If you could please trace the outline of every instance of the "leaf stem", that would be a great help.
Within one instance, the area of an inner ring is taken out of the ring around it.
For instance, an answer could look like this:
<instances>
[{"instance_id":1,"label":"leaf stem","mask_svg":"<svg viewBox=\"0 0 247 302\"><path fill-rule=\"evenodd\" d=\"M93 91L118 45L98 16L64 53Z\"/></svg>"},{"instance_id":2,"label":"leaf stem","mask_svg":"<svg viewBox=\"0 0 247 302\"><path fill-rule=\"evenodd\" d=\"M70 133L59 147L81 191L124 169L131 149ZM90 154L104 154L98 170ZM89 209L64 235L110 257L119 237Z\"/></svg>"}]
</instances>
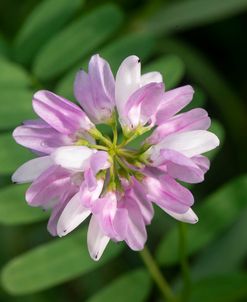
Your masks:
<instances>
[{"instance_id":1,"label":"leaf stem","mask_svg":"<svg viewBox=\"0 0 247 302\"><path fill-rule=\"evenodd\" d=\"M167 281L163 275L162 274L158 266L147 247L143 247L145 248L141 252L140 250L140 255L150 274L153 279L158 287L163 296L165 300L166 301L173 302L177 301Z\"/></svg>"},{"instance_id":2,"label":"leaf stem","mask_svg":"<svg viewBox=\"0 0 247 302\"><path fill-rule=\"evenodd\" d=\"M180 263L182 271L183 281L183 283L184 281L182 294L181 301L187 302L189 299L191 288L191 283L189 270L189 266L187 258L186 245L186 231L187 231L186 227L187 227L185 223L179 222L178 221L179 241Z\"/></svg>"}]
</instances>

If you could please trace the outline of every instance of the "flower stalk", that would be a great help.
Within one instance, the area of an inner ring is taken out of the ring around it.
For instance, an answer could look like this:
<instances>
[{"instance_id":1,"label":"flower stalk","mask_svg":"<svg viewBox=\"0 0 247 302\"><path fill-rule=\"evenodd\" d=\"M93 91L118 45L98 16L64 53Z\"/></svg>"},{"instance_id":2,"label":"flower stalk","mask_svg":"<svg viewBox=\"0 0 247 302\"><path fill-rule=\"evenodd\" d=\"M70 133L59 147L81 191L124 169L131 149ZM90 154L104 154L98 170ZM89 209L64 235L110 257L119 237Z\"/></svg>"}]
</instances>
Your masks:
<instances>
[{"instance_id":1,"label":"flower stalk","mask_svg":"<svg viewBox=\"0 0 247 302\"><path fill-rule=\"evenodd\" d=\"M145 248L141 252L140 250L140 255L151 276L155 282L166 302L167 301L172 302L176 302L177 300L164 276L162 274L158 266L147 247L143 247Z\"/></svg>"},{"instance_id":2,"label":"flower stalk","mask_svg":"<svg viewBox=\"0 0 247 302\"><path fill-rule=\"evenodd\" d=\"M179 241L180 263L182 272L183 282L183 288L181 296L181 301L184 302L188 301L189 299L191 288L191 283L190 279L189 266L187 257L186 244L186 239L187 227L185 223L179 222L178 221Z\"/></svg>"}]
</instances>

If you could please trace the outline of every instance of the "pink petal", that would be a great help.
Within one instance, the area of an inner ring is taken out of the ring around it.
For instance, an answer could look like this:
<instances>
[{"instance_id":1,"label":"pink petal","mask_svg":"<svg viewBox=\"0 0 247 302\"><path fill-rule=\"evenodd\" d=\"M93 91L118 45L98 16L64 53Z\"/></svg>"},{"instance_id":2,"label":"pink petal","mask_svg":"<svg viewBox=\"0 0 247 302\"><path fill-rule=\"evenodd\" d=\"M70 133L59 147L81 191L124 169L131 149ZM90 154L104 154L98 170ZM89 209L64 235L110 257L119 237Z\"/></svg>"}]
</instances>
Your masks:
<instances>
[{"instance_id":1,"label":"pink petal","mask_svg":"<svg viewBox=\"0 0 247 302\"><path fill-rule=\"evenodd\" d=\"M162 101L162 102L159 107L156 116L156 124L159 125L163 123L168 119L184 108L186 105L190 103L193 97L194 91L192 87L188 85L186 85L166 92Z\"/></svg>"},{"instance_id":2,"label":"pink petal","mask_svg":"<svg viewBox=\"0 0 247 302\"><path fill-rule=\"evenodd\" d=\"M188 211L182 214L175 213L171 211L167 210L165 210L169 215L178 220L186 223L194 224L198 222L198 218L196 214L195 214L191 208Z\"/></svg>"},{"instance_id":3,"label":"pink petal","mask_svg":"<svg viewBox=\"0 0 247 302\"><path fill-rule=\"evenodd\" d=\"M179 114L168 120L156 128L150 137L149 136L148 142L152 144L156 144L167 136L174 133L183 132L194 130L207 130L209 127L211 122L206 110L198 108L197 109L193 109L185 113Z\"/></svg>"},{"instance_id":4,"label":"pink petal","mask_svg":"<svg viewBox=\"0 0 247 302\"><path fill-rule=\"evenodd\" d=\"M33 100L33 107L35 112L52 127L58 131L64 134L72 134L80 129L87 130L94 126L87 117L85 113L76 105L61 97L49 91L42 90L35 93Z\"/></svg>"},{"instance_id":5,"label":"pink petal","mask_svg":"<svg viewBox=\"0 0 247 302\"><path fill-rule=\"evenodd\" d=\"M110 239L109 237L105 235L98 222L96 217L92 214L89 225L88 229L87 238L87 242L88 248L90 255L93 260L98 261L101 257Z\"/></svg>"},{"instance_id":6,"label":"pink petal","mask_svg":"<svg viewBox=\"0 0 247 302\"><path fill-rule=\"evenodd\" d=\"M93 55L89 63L88 75L83 71L79 71L76 77L74 85L74 92L77 99L90 118L94 123L101 123L110 119L113 109L115 105L114 94L115 83L114 82L114 78L108 63L98 55Z\"/></svg>"}]
</instances>

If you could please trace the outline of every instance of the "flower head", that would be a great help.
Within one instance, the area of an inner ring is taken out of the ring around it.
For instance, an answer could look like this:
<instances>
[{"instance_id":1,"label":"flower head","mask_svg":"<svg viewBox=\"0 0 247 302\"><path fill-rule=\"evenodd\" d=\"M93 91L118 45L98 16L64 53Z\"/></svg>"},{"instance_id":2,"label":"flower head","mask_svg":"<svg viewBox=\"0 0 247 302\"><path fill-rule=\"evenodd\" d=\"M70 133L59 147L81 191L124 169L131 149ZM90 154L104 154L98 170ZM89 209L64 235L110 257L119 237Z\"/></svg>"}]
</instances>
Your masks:
<instances>
[{"instance_id":1,"label":"flower head","mask_svg":"<svg viewBox=\"0 0 247 302\"><path fill-rule=\"evenodd\" d=\"M38 157L23 164L12 176L13 181L18 183L33 182L26 193L26 199L29 205L52 210L47 229L52 235L65 236L81 224L87 217L91 216L88 231L88 246L91 257L96 260L100 258L110 240L123 241L133 250L142 250L147 239L146 225L150 224L154 213L153 204L157 205L174 218L189 223L197 222L198 218L191 208L194 202L193 194L179 182L197 183L204 180L204 175L209 168L209 160L202 154L219 146L219 140L214 134L208 131L210 120L206 111L199 108L183 113L179 113L192 99L194 90L189 85L165 92L162 76L157 71L141 75L141 65L138 57L132 56L125 59L120 66L115 79L107 62L97 54L90 59L88 73L81 70L76 76L74 88L76 98L81 107L49 91L38 91L33 98L33 107L40 119L27 121L13 131L14 139L20 144L32 150ZM112 128L112 137L105 136L94 124L109 124ZM137 148L130 148L130 143L143 133L150 134ZM123 130L120 136L119 129Z\"/></svg>"}]
</instances>

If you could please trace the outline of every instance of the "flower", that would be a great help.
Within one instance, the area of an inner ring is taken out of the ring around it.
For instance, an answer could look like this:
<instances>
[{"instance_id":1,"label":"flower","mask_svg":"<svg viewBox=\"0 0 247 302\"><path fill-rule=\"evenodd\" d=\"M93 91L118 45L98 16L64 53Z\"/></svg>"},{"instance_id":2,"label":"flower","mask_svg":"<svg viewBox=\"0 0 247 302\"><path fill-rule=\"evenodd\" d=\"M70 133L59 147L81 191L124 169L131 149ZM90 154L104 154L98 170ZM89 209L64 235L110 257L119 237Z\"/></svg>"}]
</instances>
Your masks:
<instances>
[{"instance_id":1,"label":"flower","mask_svg":"<svg viewBox=\"0 0 247 302\"><path fill-rule=\"evenodd\" d=\"M202 154L219 146L219 140L215 135L207 130L210 125L210 119L204 109L197 108L184 113L179 113L193 98L193 88L189 85L166 91L161 74L156 71L142 75L139 57L131 56L125 59L120 66L115 79L107 62L98 55L94 55L89 62L88 73L82 70L77 73L74 86L75 95L81 107L49 91L38 91L33 98L33 107L40 119L27 121L13 131L13 137L17 142L33 151L38 157L23 164L12 176L13 181L19 183L33 182L26 193L26 199L29 205L52 210L47 229L53 235L64 236L71 232L90 216L87 240L90 255L95 260L99 260L109 241L124 241L133 250L142 250L147 239L146 226L151 223L154 213L153 204L157 205L174 218L189 223L196 223L198 218L191 208L194 202L193 194L180 183L183 182L194 183L202 182L209 167L209 160ZM112 138L100 132L95 124L109 124L112 129ZM147 138L136 148L131 148L128 144L145 133ZM121 128L123 135L119 136L119 128Z\"/></svg>"}]
</instances>

